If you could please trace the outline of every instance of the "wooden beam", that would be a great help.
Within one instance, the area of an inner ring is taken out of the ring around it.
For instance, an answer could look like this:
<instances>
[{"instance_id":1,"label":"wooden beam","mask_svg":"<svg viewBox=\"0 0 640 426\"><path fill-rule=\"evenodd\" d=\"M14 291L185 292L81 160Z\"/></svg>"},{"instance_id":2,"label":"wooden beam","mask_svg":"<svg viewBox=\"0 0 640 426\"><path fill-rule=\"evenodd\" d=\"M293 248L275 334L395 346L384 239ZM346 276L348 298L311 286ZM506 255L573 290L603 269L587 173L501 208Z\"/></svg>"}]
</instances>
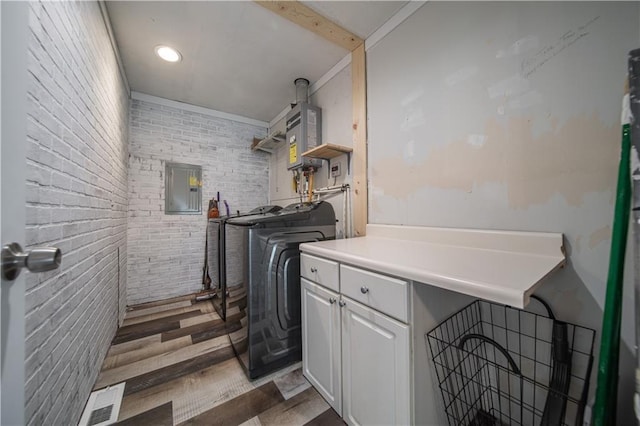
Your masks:
<instances>
[{"instance_id":1,"label":"wooden beam","mask_svg":"<svg viewBox=\"0 0 640 426\"><path fill-rule=\"evenodd\" d=\"M353 141L353 156L352 160L353 168L353 224L354 236L365 236L368 218L367 142L366 82L366 62L364 41L359 37L336 24L307 6L297 1L287 1L255 0L256 3L318 35L352 52L352 63Z\"/></svg>"},{"instance_id":2,"label":"wooden beam","mask_svg":"<svg viewBox=\"0 0 640 426\"><path fill-rule=\"evenodd\" d=\"M365 47L363 43L352 52L352 91L353 113L353 198L354 236L364 236L366 232L366 226L368 219L368 191L367 168L367 123L366 100L366 64Z\"/></svg>"},{"instance_id":3,"label":"wooden beam","mask_svg":"<svg viewBox=\"0 0 640 426\"><path fill-rule=\"evenodd\" d=\"M352 51L363 43L362 39L356 35L346 30L307 6L297 1L281 1L255 0L258 4L318 35L350 51Z\"/></svg>"}]
</instances>

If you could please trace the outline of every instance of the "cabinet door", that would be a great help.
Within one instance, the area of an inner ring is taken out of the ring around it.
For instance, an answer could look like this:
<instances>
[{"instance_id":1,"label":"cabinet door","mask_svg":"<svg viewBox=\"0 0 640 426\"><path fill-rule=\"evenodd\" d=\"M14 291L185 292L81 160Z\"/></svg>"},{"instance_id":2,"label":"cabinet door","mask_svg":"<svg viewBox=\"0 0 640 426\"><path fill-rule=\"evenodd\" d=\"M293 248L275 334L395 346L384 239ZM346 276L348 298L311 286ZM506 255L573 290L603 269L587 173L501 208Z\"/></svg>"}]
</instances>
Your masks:
<instances>
[{"instance_id":1,"label":"cabinet door","mask_svg":"<svg viewBox=\"0 0 640 426\"><path fill-rule=\"evenodd\" d=\"M340 348L341 341L340 318L340 311L338 303L339 295L333 292L302 278L302 331L303 361L303 374L332 407L341 415L342 403Z\"/></svg>"},{"instance_id":2,"label":"cabinet door","mask_svg":"<svg viewBox=\"0 0 640 426\"><path fill-rule=\"evenodd\" d=\"M408 326L343 296L342 321L343 402L343 418L350 425L400 425L409 424L411 420L410 408L410 343Z\"/></svg>"}]
</instances>

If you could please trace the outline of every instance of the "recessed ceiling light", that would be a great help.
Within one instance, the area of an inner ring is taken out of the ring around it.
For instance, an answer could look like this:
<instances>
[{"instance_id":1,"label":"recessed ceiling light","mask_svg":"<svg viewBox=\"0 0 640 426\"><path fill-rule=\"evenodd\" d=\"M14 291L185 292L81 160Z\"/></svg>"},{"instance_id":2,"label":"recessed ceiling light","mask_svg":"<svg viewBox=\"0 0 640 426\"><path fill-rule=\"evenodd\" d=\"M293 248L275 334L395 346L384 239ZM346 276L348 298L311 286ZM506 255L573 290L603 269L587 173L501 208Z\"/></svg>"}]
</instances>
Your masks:
<instances>
[{"instance_id":1,"label":"recessed ceiling light","mask_svg":"<svg viewBox=\"0 0 640 426\"><path fill-rule=\"evenodd\" d=\"M175 49L171 47L164 45L160 45L155 47L155 51L158 56L162 59L169 62L179 62L182 58L181 54Z\"/></svg>"}]
</instances>

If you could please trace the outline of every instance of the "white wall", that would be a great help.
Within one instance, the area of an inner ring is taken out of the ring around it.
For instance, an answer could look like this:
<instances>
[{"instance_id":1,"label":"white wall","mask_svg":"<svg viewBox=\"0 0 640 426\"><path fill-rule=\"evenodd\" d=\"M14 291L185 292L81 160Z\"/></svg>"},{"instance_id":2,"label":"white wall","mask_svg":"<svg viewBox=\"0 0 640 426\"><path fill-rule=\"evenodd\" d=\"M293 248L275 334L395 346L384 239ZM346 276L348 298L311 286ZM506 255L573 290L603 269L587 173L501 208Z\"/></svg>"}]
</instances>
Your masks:
<instances>
[{"instance_id":1,"label":"white wall","mask_svg":"<svg viewBox=\"0 0 640 426\"><path fill-rule=\"evenodd\" d=\"M68 425L77 423L120 319L124 316L126 284L127 137L128 97L98 4L94 2L29 2L28 84L26 245L30 248L47 245L59 247L64 256L59 270L38 274L26 274L26 363L25 418L29 425Z\"/></svg>"},{"instance_id":2,"label":"white wall","mask_svg":"<svg viewBox=\"0 0 640 426\"><path fill-rule=\"evenodd\" d=\"M222 199L227 199L232 211L246 211L267 203L269 191L268 154L261 152L252 152L250 148L253 136L264 136L266 129L184 109L133 99L131 103L130 123L129 168L128 261L127 266L128 282L127 303L130 305L192 293L201 290L208 202L219 191ZM203 213L199 215L164 215L164 182L165 162L187 163L202 166L203 186Z\"/></svg>"},{"instance_id":3,"label":"white wall","mask_svg":"<svg viewBox=\"0 0 640 426\"><path fill-rule=\"evenodd\" d=\"M351 68L349 64L310 96L310 103L322 108L322 142L352 147L352 93ZM292 186L292 172L287 170L288 158L288 145L284 144L271 155L269 162L271 180L270 185L270 197L271 203L283 206L300 201ZM314 187L318 188L352 182L352 174L347 174L347 155L342 155L332 160L332 164L341 163L342 175L337 178L328 178L328 163L323 161L323 165L314 176ZM343 196L341 192L324 198L333 205L338 220L336 230L338 239L344 235L343 226ZM272 130L285 130L285 118L273 126Z\"/></svg>"},{"instance_id":4,"label":"white wall","mask_svg":"<svg viewBox=\"0 0 640 426\"><path fill-rule=\"evenodd\" d=\"M569 265L542 286L539 293L551 300L559 318L600 329L605 292L620 141L620 113L628 51L638 46L638 3L539 2L483 3L429 2L368 52L369 192L369 222L377 223L564 232ZM633 373L630 346L622 348L620 401L628 418ZM633 298L628 274L623 317L623 337L629 346L633 340Z\"/></svg>"}]
</instances>

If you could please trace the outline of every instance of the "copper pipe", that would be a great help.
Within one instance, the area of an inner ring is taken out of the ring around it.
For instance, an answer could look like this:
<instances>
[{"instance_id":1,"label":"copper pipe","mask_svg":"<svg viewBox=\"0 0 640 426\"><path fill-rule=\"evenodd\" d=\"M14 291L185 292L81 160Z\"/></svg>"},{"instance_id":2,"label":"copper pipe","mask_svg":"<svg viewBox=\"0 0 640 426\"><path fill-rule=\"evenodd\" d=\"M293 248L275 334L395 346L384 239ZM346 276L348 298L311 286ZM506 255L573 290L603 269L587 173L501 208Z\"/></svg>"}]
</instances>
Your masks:
<instances>
[{"instance_id":1,"label":"copper pipe","mask_svg":"<svg viewBox=\"0 0 640 426\"><path fill-rule=\"evenodd\" d=\"M310 169L309 172L309 178L308 197L308 202L311 203L312 201L313 191L313 187L314 173L313 169Z\"/></svg>"}]
</instances>

